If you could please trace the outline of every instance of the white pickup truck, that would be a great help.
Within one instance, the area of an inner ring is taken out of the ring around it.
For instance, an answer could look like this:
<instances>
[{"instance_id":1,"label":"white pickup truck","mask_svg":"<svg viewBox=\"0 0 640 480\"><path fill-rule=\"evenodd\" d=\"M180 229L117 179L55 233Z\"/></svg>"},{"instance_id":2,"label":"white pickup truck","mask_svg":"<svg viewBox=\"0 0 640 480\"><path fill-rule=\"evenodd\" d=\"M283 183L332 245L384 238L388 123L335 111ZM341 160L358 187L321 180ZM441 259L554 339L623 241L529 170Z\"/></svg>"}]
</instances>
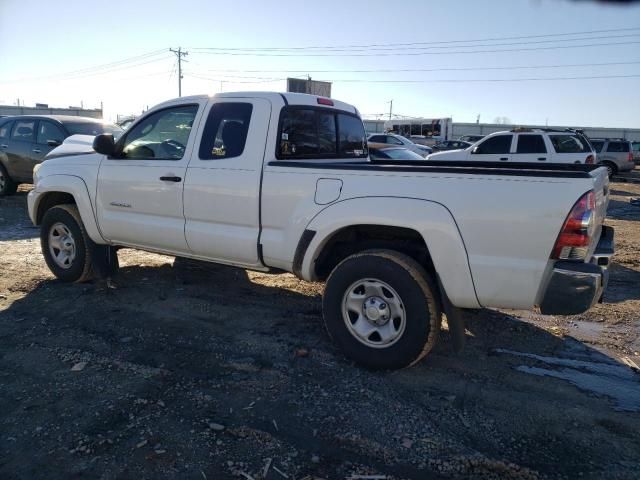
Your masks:
<instances>
[{"instance_id":1,"label":"white pickup truck","mask_svg":"<svg viewBox=\"0 0 640 480\"><path fill-rule=\"evenodd\" d=\"M110 135L95 136L92 146L84 142L62 144L34 172L35 187L28 195L29 216L40 227L43 256L52 272L64 281L84 281L117 268L116 248L129 247L263 271L288 271L308 281L326 281L322 311L328 333L350 358L370 368L400 368L415 363L430 351L437 338L443 311L447 316L450 329L463 338L460 310L487 307L539 309L544 313L569 314L581 313L600 300L607 283L607 267L613 251L613 230L602 225L608 202L607 169L589 165L531 165L466 162L370 162L364 128L356 108L339 101L307 94L245 93L185 97L159 104L136 121L116 143Z\"/></svg>"}]
</instances>

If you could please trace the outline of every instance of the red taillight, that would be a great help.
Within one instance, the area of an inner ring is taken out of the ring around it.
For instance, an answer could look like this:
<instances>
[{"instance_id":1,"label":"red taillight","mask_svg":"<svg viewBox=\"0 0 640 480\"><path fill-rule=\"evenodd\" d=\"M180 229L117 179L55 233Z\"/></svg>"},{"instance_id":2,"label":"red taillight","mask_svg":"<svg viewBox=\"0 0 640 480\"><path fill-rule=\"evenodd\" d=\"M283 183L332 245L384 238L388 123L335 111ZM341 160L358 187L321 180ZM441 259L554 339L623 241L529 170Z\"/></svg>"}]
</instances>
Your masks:
<instances>
[{"instance_id":1,"label":"red taillight","mask_svg":"<svg viewBox=\"0 0 640 480\"><path fill-rule=\"evenodd\" d=\"M633 161L633 156L632 152L629 152L628 156L628 160L629 162L633 162L634 160Z\"/></svg>"},{"instance_id":2,"label":"red taillight","mask_svg":"<svg viewBox=\"0 0 640 480\"><path fill-rule=\"evenodd\" d=\"M588 155L585 160L585 164L594 164L594 156L592 155Z\"/></svg>"},{"instance_id":3,"label":"red taillight","mask_svg":"<svg viewBox=\"0 0 640 480\"><path fill-rule=\"evenodd\" d=\"M330 99L322 97L318 97L317 99L317 103L321 105L334 106L334 102Z\"/></svg>"},{"instance_id":4,"label":"red taillight","mask_svg":"<svg viewBox=\"0 0 640 480\"><path fill-rule=\"evenodd\" d=\"M593 235L594 227L595 201L595 193L591 191L583 195L576 203L566 219L555 244L551 257L555 259L578 259L583 260L586 256Z\"/></svg>"}]
</instances>

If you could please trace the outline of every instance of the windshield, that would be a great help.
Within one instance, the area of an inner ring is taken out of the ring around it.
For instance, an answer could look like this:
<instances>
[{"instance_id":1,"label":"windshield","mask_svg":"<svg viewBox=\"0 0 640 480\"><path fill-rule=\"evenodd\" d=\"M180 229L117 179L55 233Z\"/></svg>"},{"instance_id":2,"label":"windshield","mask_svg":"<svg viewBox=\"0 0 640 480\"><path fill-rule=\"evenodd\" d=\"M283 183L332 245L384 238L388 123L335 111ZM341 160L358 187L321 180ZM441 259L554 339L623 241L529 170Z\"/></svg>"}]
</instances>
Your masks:
<instances>
[{"instance_id":1,"label":"windshield","mask_svg":"<svg viewBox=\"0 0 640 480\"><path fill-rule=\"evenodd\" d=\"M108 133L113 134L115 140L125 131L120 127L114 124L95 122L72 122L64 124L71 135L79 134L82 135L90 135L95 136L104 133Z\"/></svg>"}]
</instances>

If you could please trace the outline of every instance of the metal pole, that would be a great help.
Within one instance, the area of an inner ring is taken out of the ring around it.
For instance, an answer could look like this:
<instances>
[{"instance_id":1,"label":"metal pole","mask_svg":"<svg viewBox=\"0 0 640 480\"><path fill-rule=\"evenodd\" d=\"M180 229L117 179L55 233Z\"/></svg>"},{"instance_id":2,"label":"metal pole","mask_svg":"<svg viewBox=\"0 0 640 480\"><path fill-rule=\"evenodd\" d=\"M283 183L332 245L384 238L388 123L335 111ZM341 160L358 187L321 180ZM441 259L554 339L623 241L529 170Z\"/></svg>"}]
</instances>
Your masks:
<instances>
[{"instance_id":1,"label":"metal pole","mask_svg":"<svg viewBox=\"0 0 640 480\"><path fill-rule=\"evenodd\" d=\"M183 56L187 56L188 52L185 51L183 52L180 46L177 50L172 49L170 48L169 50L177 55L178 63L178 83L179 97L181 97L181 81L183 77L182 73L182 69L181 65L183 60L182 59Z\"/></svg>"},{"instance_id":2,"label":"metal pole","mask_svg":"<svg viewBox=\"0 0 640 480\"><path fill-rule=\"evenodd\" d=\"M390 100L389 118L390 121L392 118L392 114L393 100Z\"/></svg>"}]
</instances>

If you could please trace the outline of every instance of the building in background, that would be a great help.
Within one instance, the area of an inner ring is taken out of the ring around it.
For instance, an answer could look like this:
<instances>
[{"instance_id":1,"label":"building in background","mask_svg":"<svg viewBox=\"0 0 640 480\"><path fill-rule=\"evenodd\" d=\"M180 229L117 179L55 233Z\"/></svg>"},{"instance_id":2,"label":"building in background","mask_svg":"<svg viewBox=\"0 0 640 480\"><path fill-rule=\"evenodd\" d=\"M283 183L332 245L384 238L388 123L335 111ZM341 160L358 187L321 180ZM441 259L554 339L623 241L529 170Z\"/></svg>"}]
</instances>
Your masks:
<instances>
[{"instance_id":1,"label":"building in background","mask_svg":"<svg viewBox=\"0 0 640 480\"><path fill-rule=\"evenodd\" d=\"M330 82L317 81L309 79L287 78L287 92L296 93L303 93L326 97L331 98L331 89L332 83Z\"/></svg>"},{"instance_id":2,"label":"building in background","mask_svg":"<svg viewBox=\"0 0 640 480\"><path fill-rule=\"evenodd\" d=\"M46 104L37 103L35 107L8 105L0 105L0 116L27 115L66 115L88 117L99 119L103 119L103 112L102 108L98 109L86 109L79 107L57 108L51 108Z\"/></svg>"}]
</instances>

